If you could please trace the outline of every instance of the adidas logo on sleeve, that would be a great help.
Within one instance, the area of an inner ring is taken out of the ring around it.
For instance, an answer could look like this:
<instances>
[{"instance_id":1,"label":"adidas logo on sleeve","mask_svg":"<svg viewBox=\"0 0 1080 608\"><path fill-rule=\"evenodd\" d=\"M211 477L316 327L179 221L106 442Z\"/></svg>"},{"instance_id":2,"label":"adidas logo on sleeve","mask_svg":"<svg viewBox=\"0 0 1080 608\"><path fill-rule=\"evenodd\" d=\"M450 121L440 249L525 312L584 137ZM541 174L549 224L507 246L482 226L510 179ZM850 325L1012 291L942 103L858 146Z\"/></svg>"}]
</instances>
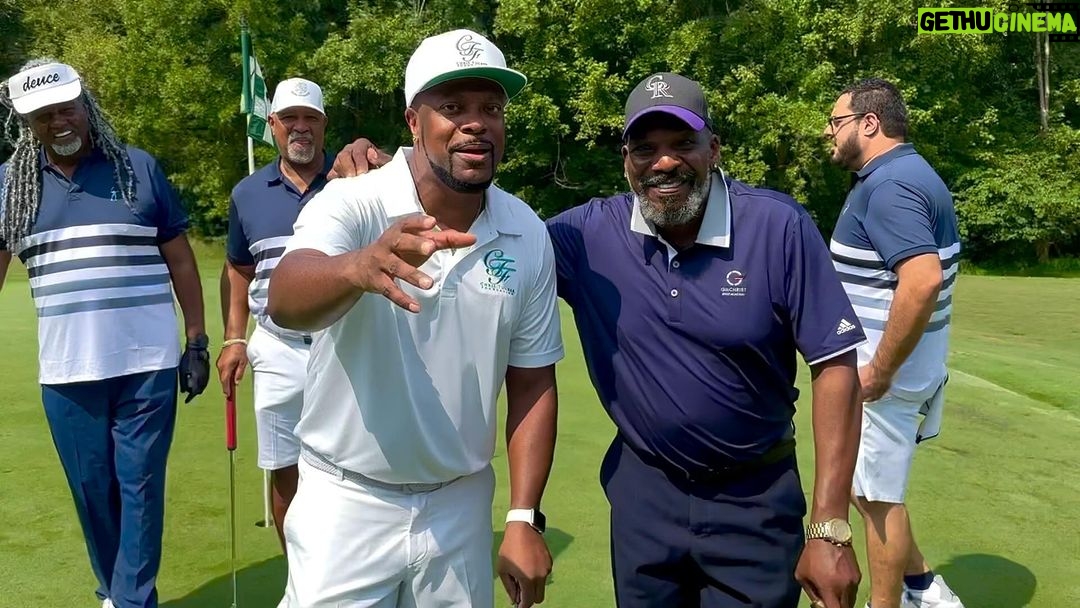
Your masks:
<instances>
[{"instance_id":1,"label":"adidas logo on sleeve","mask_svg":"<svg viewBox=\"0 0 1080 608\"><path fill-rule=\"evenodd\" d=\"M852 323L845 319L841 319L837 328L836 333L837 335L841 335L852 330L856 329L856 325Z\"/></svg>"}]
</instances>

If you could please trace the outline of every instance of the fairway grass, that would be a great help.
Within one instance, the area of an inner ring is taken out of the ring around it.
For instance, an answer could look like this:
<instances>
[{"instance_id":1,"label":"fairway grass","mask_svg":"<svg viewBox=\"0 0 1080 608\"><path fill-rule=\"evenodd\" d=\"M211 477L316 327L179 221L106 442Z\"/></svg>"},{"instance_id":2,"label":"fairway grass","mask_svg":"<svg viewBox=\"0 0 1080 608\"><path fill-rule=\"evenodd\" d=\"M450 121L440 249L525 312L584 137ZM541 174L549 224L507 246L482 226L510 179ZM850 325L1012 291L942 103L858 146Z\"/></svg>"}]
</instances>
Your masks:
<instances>
[{"instance_id":1,"label":"fairway grass","mask_svg":"<svg viewBox=\"0 0 1080 608\"><path fill-rule=\"evenodd\" d=\"M942 435L919 448L908 497L917 536L923 551L970 608L1074 608L1080 605L1080 471L1074 457L1080 430L1077 363L1080 359L1080 324L1076 317L1080 280L960 276L956 292L950 380ZM15 262L0 300L0 607L95 607L93 580L72 504L46 425L36 381L36 323L23 268ZM608 510L597 480L598 465L613 431L591 388L569 312L564 309L563 322L568 357L559 365L560 423L556 461L544 502L555 569L544 606L580 608L613 607L608 551ZM169 608L227 608L231 600L228 543L228 454L224 446L223 400L215 378L205 394L189 405L180 404L176 436L170 459L164 559L159 583L162 605ZM263 516L261 474L255 463L255 439L249 374L239 390L239 448L237 452L240 608L274 607L282 595L286 567L273 532L255 525ZM806 368L800 370L799 453L805 488L809 494L814 471ZM204 252L200 257L212 343L221 342L217 281L222 258ZM501 446L494 463L499 479L492 519L498 532L507 504L506 453ZM860 524L854 527L863 577L859 607L864 604L868 581ZM497 606L506 598L496 580Z\"/></svg>"}]
</instances>

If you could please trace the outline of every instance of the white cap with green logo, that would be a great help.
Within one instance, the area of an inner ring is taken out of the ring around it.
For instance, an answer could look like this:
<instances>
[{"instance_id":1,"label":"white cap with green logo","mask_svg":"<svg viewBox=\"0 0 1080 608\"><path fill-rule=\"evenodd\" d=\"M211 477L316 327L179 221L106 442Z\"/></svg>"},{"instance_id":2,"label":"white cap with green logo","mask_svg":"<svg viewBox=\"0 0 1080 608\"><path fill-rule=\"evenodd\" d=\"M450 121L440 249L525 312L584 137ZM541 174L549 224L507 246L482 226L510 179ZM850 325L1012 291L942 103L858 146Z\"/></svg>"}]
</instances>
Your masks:
<instances>
[{"instance_id":1,"label":"white cap with green logo","mask_svg":"<svg viewBox=\"0 0 1080 608\"><path fill-rule=\"evenodd\" d=\"M527 85L527 78L520 72L507 68L503 53L487 38L470 30L460 29L425 38L410 58L405 75L405 104L410 107L417 94L439 84L452 80L472 77L489 79L499 84L511 99Z\"/></svg>"}]
</instances>

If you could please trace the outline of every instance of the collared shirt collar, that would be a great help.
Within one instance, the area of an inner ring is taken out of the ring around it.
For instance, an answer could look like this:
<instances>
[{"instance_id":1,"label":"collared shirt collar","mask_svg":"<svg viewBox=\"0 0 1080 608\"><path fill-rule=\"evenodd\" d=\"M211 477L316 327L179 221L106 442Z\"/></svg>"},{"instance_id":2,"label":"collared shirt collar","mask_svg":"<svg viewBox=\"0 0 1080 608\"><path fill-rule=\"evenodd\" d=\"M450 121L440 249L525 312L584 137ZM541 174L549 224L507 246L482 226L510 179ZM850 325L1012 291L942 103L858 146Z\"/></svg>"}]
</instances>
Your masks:
<instances>
[{"instance_id":1,"label":"collared shirt collar","mask_svg":"<svg viewBox=\"0 0 1080 608\"><path fill-rule=\"evenodd\" d=\"M272 186L284 181L285 177L281 170L280 166L282 159L280 155L268 166L267 181L267 185ZM324 151L324 165L318 176L325 180L327 175L333 167L334 159L328 152Z\"/></svg>"},{"instance_id":2,"label":"collared shirt collar","mask_svg":"<svg viewBox=\"0 0 1080 608\"><path fill-rule=\"evenodd\" d=\"M91 149L88 155L79 160L77 167L87 164L93 164L106 159L104 152L98 146L91 144ZM51 163L46 153L44 144L39 147L39 162L40 170L43 171L50 167Z\"/></svg>"},{"instance_id":3,"label":"collared shirt collar","mask_svg":"<svg viewBox=\"0 0 1080 608\"><path fill-rule=\"evenodd\" d=\"M859 179L864 178L878 168L891 161L897 158L916 153L913 144L909 143L901 143L874 158L855 173Z\"/></svg>"},{"instance_id":4,"label":"collared shirt collar","mask_svg":"<svg viewBox=\"0 0 1080 608\"><path fill-rule=\"evenodd\" d=\"M731 230L731 208L730 195L722 169L719 175L712 173L709 194L703 218L695 242L700 244L724 248L730 247ZM631 218L630 227L633 232L661 238L652 223L644 218L640 210L640 202L635 194Z\"/></svg>"},{"instance_id":5,"label":"collared shirt collar","mask_svg":"<svg viewBox=\"0 0 1080 608\"><path fill-rule=\"evenodd\" d=\"M383 198L383 204L388 218L398 218L409 214L425 212L420 202L409 164L414 149L410 147L400 147L391 162L379 170L392 172L394 183L408 183L411 197L401 196L388 196ZM485 208L480 217L490 218L491 225L498 233L510 235L522 235L520 225L524 218L516 218L514 209L501 198L505 195L502 190L493 185L485 191Z\"/></svg>"}]
</instances>

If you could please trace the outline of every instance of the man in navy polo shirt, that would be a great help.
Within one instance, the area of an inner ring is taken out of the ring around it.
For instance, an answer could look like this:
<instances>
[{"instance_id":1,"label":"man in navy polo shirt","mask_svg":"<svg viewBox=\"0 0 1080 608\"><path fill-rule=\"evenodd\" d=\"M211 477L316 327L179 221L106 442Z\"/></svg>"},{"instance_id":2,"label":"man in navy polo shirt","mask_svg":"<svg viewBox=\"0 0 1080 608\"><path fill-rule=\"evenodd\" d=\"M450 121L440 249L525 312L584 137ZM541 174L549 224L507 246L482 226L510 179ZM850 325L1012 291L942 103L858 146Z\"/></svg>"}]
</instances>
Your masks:
<instances>
[{"instance_id":1,"label":"man in navy polo shirt","mask_svg":"<svg viewBox=\"0 0 1080 608\"><path fill-rule=\"evenodd\" d=\"M217 364L224 392L229 396L241 379L249 358L252 366L257 435L259 444L258 465L271 473L273 516L281 547L285 547L283 528L286 512L297 490L300 444L294 433L302 408L311 335L277 326L266 313L270 274L279 261L301 209L327 184L328 158L323 149L326 121L321 88L309 80L294 77L278 84L272 101L269 122L280 156L237 184L230 199L226 270L230 296L224 314L225 339ZM256 318L256 326L249 343L246 339L249 313Z\"/></svg>"},{"instance_id":2,"label":"man in navy polo shirt","mask_svg":"<svg viewBox=\"0 0 1080 608\"><path fill-rule=\"evenodd\" d=\"M952 197L945 183L906 139L908 113L897 87L881 79L867 79L845 90L836 101L824 133L833 143L831 161L855 173L856 179L837 222L830 247L837 271L869 340L857 350L864 403L861 441L854 477L855 502L866 523L872 608L963 608L962 604L940 576L936 576L914 542L904 498L916 443L937 436L943 407L953 286L957 275L960 245Z\"/></svg>"},{"instance_id":3,"label":"man in navy polo shirt","mask_svg":"<svg viewBox=\"0 0 1080 608\"><path fill-rule=\"evenodd\" d=\"M5 83L0 102L14 110L20 133L10 160L0 167L0 287L14 252L27 268L39 321L39 375L46 418L75 502L98 587L96 594L105 607L141 608L158 606L155 580L160 566L167 459L174 431L178 379L189 401L204 390L209 374L201 288L195 259L186 237L187 219L175 193L154 159L147 152L122 144L72 66L36 59ZM172 289L184 314L187 349L181 357Z\"/></svg>"},{"instance_id":4,"label":"man in navy polo shirt","mask_svg":"<svg viewBox=\"0 0 1080 608\"><path fill-rule=\"evenodd\" d=\"M618 430L601 466L601 481L611 506L611 548L617 604L623 608L685 606L794 608L799 599L799 580L816 607L852 607L860 576L847 525L848 499L858 439L858 383L854 350L865 338L831 264L827 247L809 215L791 197L729 179L715 166L720 151L700 85L679 75L659 72L639 83L627 100L622 157L631 192L593 200L547 221L556 253L559 294L572 308L593 384ZM806 507L795 459L792 420L795 400L796 350L811 366L816 464L814 498L805 550L803 522Z\"/></svg>"}]
</instances>

